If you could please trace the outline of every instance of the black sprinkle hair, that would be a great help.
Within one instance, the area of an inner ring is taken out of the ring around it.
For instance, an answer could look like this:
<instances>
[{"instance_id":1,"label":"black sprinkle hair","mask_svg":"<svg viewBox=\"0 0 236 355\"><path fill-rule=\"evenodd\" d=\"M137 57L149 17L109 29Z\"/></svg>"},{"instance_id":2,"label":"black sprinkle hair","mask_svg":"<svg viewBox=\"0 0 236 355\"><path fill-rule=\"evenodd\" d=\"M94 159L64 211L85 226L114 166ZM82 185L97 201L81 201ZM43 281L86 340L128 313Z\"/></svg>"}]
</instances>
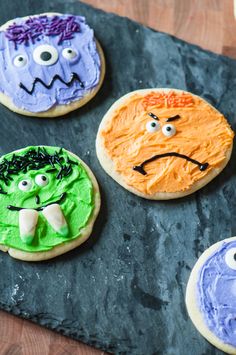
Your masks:
<instances>
[{"instance_id":1,"label":"black sprinkle hair","mask_svg":"<svg viewBox=\"0 0 236 355\"><path fill-rule=\"evenodd\" d=\"M48 172L55 173L57 179L61 179L70 175L73 169L73 165L78 165L78 162L72 160L68 158L66 160L63 156L63 149L61 148L53 154L48 153L45 147L38 147L37 149L33 148L24 155L13 154L12 158L8 161L5 157L0 164L0 181L6 185L9 185L9 183L12 179L12 175L16 175L20 172L25 173L30 170L38 170L45 167L45 166L49 166L49 169L45 171ZM0 194L6 194L1 185L0 187Z\"/></svg>"}]
</instances>

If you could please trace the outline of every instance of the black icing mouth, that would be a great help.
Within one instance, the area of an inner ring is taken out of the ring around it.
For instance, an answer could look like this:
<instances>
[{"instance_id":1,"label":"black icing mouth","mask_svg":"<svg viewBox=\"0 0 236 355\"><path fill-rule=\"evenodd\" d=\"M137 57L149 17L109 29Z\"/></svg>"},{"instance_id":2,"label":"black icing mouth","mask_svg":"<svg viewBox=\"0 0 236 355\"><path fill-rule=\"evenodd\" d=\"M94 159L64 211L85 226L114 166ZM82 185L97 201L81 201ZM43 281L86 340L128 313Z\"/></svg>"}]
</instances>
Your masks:
<instances>
[{"instance_id":1,"label":"black icing mouth","mask_svg":"<svg viewBox=\"0 0 236 355\"><path fill-rule=\"evenodd\" d=\"M172 157L172 156L184 159L196 165L198 165L200 171L205 171L209 165L206 161L206 163L202 163L196 160L191 158L186 155L175 152L168 152L170 153L165 153L157 155L154 156L146 160L139 165L134 166L133 169L143 175L146 175L147 173L143 167L149 163L161 158L168 157L168 156Z\"/></svg>"},{"instance_id":2,"label":"black icing mouth","mask_svg":"<svg viewBox=\"0 0 236 355\"><path fill-rule=\"evenodd\" d=\"M41 211L48 206L54 204L59 204L64 201L64 200L66 197L66 192L65 192L63 193L62 193L59 199L53 202L51 202L47 204L40 207L35 208L31 208L34 209L36 211ZM32 209L30 208L24 208L10 205L6 207L8 208L8 209L12 211L19 211L23 209Z\"/></svg>"},{"instance_id":3,"label":"black icing mouth","mask_svg":"<svg viewBox=\"0 0 236 355\"><path fill-rule=\"evenodd\" d=\"M84 85L77 73L72 72L74 73L71 73L71 79L67 82L63 80L60 76L61 75L56 74L52 79L49 84L47 84L41 79L37 77L35 78L33 83L31 89L28 89L25 85L20 82L19 86L24 90L30 95L34 94L33 93L37 82L41 83L45 88L50 89L53 85L56 80L58 80L62 83L69 87L75 82L73 81L78 81L80 85L81 88L84 88Z\"/></svg>"}]
</instances>

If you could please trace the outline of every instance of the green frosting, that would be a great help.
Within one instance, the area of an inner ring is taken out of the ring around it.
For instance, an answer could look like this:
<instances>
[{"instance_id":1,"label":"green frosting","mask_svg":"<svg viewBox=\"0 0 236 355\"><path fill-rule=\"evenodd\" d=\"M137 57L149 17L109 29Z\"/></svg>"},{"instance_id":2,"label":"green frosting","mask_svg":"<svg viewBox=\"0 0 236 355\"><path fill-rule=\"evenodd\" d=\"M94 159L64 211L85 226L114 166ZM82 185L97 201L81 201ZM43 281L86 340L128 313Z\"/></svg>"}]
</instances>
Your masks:
<instances>
[{"instance_id":1,"label":"green frosting","mask_svg":"<svg viewBox=\"0 0 236 355\"><path fill-rule=\"evenodd\" d=\"M54 155L57 151L63 166L64 163L68 171L70 171L68 175L64 174L61 178L57 178L61 166L55 163L56 171L49 172L54 167L47 165L36 170L26 167L25 171L13 172L6 182L0 175L0 190L6 193L0 193L0 244L30 252L46 251L51 249L55 246L79 237L81 229L87 225L94 208L94 192L91 180L82 164L73 156L63 149L52 147L45 147L44 150L50 155ZM67 194L59 204L66 220L70 232L57 234L44 217L41 211L39 211L37 226L33 240L23 242L20 237L19 224L19 211L11 210L7 208L9 205L16 206L21 208L40 209L41 206L45 206L59 200L63 193ZM0 174L5 175L1 171L1 162L11 161L14 156L24 156L31 151L38 151L39 147L28 147L18 152L14 152L4 155L0 160ZM38 186L35 181L36 176L40 174L47 176L48 182L46 186ZM18 187L19 183L24 180L30 180L32 187L27 191L23 191ZM40 203L36 204L36 196L39 195ZM69 163L70 168L65 164ZM71 163L76 162L76 164Z\"/></svg>"}]
</instances>

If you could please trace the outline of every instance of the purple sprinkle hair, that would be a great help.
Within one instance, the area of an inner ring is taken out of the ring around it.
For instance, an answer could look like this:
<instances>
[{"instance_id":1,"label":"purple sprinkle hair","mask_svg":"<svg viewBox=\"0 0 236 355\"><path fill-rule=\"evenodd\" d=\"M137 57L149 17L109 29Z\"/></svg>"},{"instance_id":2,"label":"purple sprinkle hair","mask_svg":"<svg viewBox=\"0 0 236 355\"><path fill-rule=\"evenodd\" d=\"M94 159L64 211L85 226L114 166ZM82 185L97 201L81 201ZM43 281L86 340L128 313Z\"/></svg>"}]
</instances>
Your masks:
<instances>
[{"instance_id":1,"label":"purple sprinkle hair","mask_svg":"<svg viewBox=\"0 0 236 355\"><path fill-rule=\"evenodd\" d=\"M42 35L49 36L59 36L58 44L60 44L65 40L69 40L73 38L73 34L80 31L80 26L78 22L76 22L76 16L70 16L64 18L57 16L50 17L46 16L40 16L38 17L30 17L25 21L19 24L14 23L8 27L5 33L6 36L9 40L14 42L16 46L23 43L27 44L30 42L34 43L36 39Z\"/></svg>"}]
</instances>

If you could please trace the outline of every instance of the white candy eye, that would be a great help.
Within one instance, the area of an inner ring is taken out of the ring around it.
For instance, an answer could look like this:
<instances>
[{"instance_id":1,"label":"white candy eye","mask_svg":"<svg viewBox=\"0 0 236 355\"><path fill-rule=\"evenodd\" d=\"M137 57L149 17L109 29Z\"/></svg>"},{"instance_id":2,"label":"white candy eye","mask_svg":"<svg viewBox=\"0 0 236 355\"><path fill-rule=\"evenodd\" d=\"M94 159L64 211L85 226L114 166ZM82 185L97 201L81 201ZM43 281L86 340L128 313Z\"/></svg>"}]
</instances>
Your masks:
<instances>
[{"instance_id":1,"label":"white candy eye","mask_svg":"<svg viewBox=\"0 0 236 355\"><path fill-rule=\"evenodd\" d=\"M56 63L58 59L58 54L57 49L50 45L40 45L34 49L33 56L34 61L38 64L48 66L52 65Z\"/></svg>"},{"instance_id":2,"label":"white candy eye","mask_svg":"<svg viewBox=\"0 0 236 355\"><path fill-rule=\"evenodd\" d=\"M47 176L43 175L44 174L40 174L35 177L35 181L38 186L46 186L48 184L48 180Z\"/></svg>"},{"instance_id":3,"label":"white candy eye","mask_svg":"<svg viewBox=\"0 0 236 355\"><path fill-rule=\"evenodd\" d=\"M25 55L19 55L15 57L13 62L15 66L21 68L19 67L24 67L27 63L27 59Z\"/></svg>"},{"instance_id":4,"label":"white candy eye","mask_svg":"<svg viewBox=\"0 0 236 355\"><path fill-rule=\"evenodd\" d=\"M29 180L23 180L19 182L18 187L20 190L24 191L28 191L30 190L32 186L32 182Z\"/></svg>"},{"instance_id":5,"label":"white candy eye","mask_svg":"<svg viewBox=\"0 0 236 355\"><path fill-rule=\"evenodd\" d=\"M166 137L170 137L176 134L176 129L174 125L172 124L166 124L162 127L162 131L163 133Z\"/></svg>"},{"instance_id":6,"label":"white candy eye","mask_svg":"<svg viewBox=\"0 0 236 355\"><path fill-rule=\"evenodd\" d=\"M65 59L70 60L74 59L77 55L77 53L74 49L70 48L65 48L64 50L63 48L62 54Z\"/></svg>"},{"instance_id":7,"label":"white candy eye","mask_svg":"<svg viewBox=\"0 0 236 355\"><path fill-rule=\"evenodd\" d=\"M225 261L226 263L231 269L236 270L236 248L232 248L228 250L225 255Z\"/></svg>"},{"instance_id":8,"label":"white candy eye","mask_svg":"<svg viewBox=\"0 0 236 355\"><path fill-rule=\"evenodd\" d=\"M147 122L146 127L147 131L151 133L158 131L160 128L160 124L156 121L152 120L154 121L151 121Z\"/></svg>"}]
</instances>

